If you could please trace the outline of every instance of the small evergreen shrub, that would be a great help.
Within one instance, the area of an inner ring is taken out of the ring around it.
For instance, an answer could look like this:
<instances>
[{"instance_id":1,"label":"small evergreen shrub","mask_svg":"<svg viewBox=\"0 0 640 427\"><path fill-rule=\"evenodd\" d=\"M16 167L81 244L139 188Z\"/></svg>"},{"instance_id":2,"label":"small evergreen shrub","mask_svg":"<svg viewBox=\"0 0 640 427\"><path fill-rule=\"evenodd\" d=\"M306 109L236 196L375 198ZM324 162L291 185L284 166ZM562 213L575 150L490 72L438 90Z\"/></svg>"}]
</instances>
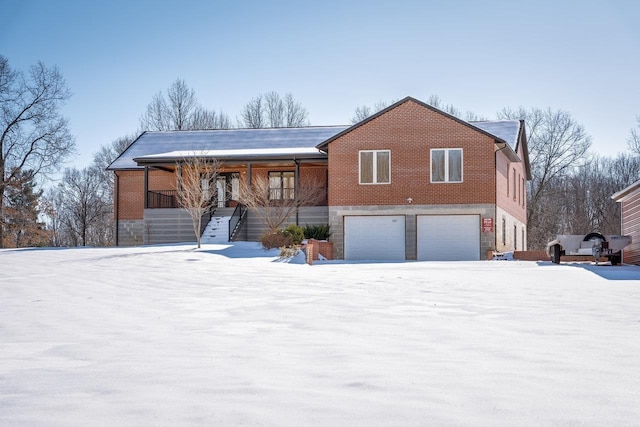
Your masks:
<instances>
[{"instance_id":1,"label":"small evergreen shrub","mask_svg":"<svg viewBox=\"0 0 640 427\"><path fill-rule=\"evenodd\" d=\"M303 228L297 225L292 224L288 226L283 230L284 235L288 236L291 240L293 245L300 245L302 241L305 237L304 235Z\"/></svg>"},{"instance_id":2,"label":"small evergreen shrub","mask_svg":"<svg viewBox=\"0 0 640 427\"><path fill-rule=\"evenodd\" d=\"M317 224L315 225L305 225L303 230L305 239L328 240L331 234L330 231L330 226L327 224Z\"/></svg>"},{"instance_id":3,"label":"small evergreen shrub","mask_svg":"<svg viewBox=\"0 0 640 427\"><path fill-rule=\"evenodd\" d=\"M262 235L260 239L262 246L266 249L280 248L285 247L289 247L293 245L293 241L291 237L283 232L282 230L278 230L278 231L274 233L268 232Z\"/></svg>"}]
</instances>

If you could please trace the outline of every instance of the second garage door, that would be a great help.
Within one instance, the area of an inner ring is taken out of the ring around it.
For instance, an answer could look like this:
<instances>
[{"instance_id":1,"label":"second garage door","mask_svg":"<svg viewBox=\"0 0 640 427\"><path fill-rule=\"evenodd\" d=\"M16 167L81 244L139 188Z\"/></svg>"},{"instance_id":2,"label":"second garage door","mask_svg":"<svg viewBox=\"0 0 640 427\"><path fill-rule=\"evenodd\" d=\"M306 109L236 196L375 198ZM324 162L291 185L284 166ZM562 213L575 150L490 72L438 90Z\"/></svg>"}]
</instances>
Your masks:
<instances>
[{"instance_id":1,"label":"second garage door","mask_svg":"<svg viewBox=\"0 0 640 427\"><path fill-rule=\"evenodd\" d=\"M480 260L480 219L479 215L419 215L417 219L417 260L434 260L443 261L466 260Z\"/></svg>"},{"instance_id":2,"label":"second garage door","mask_svg":"<svg viewBox=\"0 0 640 427\"><path fill-rule=\"evenodd\" d=\"M344 258L352 260L405 260L405 216L344 216Z\"/></svg>"}]
</instances>

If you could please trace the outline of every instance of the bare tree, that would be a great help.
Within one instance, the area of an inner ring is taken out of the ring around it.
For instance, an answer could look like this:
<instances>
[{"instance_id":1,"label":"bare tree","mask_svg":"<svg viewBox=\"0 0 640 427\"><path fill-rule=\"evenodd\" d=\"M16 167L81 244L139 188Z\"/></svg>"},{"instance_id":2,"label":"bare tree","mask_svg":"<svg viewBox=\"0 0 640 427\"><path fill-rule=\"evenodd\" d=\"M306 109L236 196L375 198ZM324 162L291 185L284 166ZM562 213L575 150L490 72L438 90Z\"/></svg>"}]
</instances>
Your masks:
<instances>
[{"instance_id":1,"label":"bare tree","mask_svg":"<svg viewBox=\"0 0 640 427\"><path fill-rule=\"evenodd\" d=\"M4 195L6 186L16 179L18 173L22 170L30 169L35 177L57 171L63 162L74 150L74 140L70 133L67 120L60 115L60 110L71 95L64 79L57 67L46 67L41 61L30 68L28 75L19 70L13 70L5 57L0 55L0 248L3 240L3 224L5 199Z\"/></svg>"},{"instance_id":2,"label":"bare tree","mask_svg":"<svg viewBox=\"0 0 640 427\"><path fill-rule=\"evenodd\" d=\"M468 111L464 114L458 109L452 105L443 103L439 96L431 94L426 103L440 110L459 118L469 121L477 121L486 120L486 119L472 112ZM397 100L392 100L391 102L381 101L376 102L373 107L371 107L364 105L356 108L354 115L351 119L352 124L358 123L363 120L397 102Z\"/></svg>"},{"instance_id":3,"label":"bare tree","mask_svg":"<svg viewBox=\"0 0 640 427\"><path fill-rule=\"evenodd\" d=\"M241 183L240 200L246 207L252 209L260 223L266 227L270 233L275 233L296 211L299 207L310 206L315 206L325 198L325 190L322 183L315 181L310 181L299 185L294 189L294 193L292 197L283 197L279 189L274 189L270 187L270 183L268 178L263 176L257 176L252 179L251 185L244 181Z\"/></svg>"},{"instance_id":4,"label":"bare tree","mask_svg":"<svg viewBox=\"0 0 640 427\"><path fill-rule=\"evenodd\" d=\"M265 94L261 94L249 101L242 109L238 123L240 127L256 129L257 128L296 127L306 126L309 124L307 111L302 104L294 99L292 94L288 93L282 98L277 92L272 91Z\"/></svg>"},{"instance_id":5,"label":"bare tree","mask_svg":"<svg viewBox=\"0 0 640 427\"><path fill-rule=\"evenodd\" d=\"M394 100L389 102L380 100L375 103L372 108L366 105L356 107L354 115L350 120L352 124L355 124L386 108L390 105L397 101Z\"/></svg>"},{"instance_id":6,"label":"bare tree","mask_svg":"<svg viewBox=\"0 0 640 427\"><path fill-rule=\"evenodd\" d=\"M640 114L636 118L637 124L637 128L631 128L630 133L628 140L628 145L630 150L640 156Z\"/></svg>"},{"instance_id":7,"label":"bare tree","mask_svg":"<svg viewBox=\"0 0 640 427\"><path fill-rule=\"evenodd\" d=\"M177 78L169 87L165 93L159 92L154 96L140 120L141 129L155 131L178 130L223 129L231 127L229 118L223 113L206 109L199 105L194 90L188 87L185 81Z\"/></svg>"},{"instance_id":8,"label":"bare tree","mask_svg":"<svg viewBox=\"0 0 640 427\"><path fill-rule=\"evenodd\" d=\"M194 233L195 233L197 242L197 248L201 247L202 216L216 206L217 201L215 198L216 190L215 183L218 172L218 162L214 159L208 159L202 156L194 155L185 158L182 162L178 163L176 168L177 188L178 199L181 207L188 212L192 220Z\"/></svg>"},{"instance_id":9,"label":"bare tree","mask_svg":"<svg viewBox=\"0 0 640 427\"><path fill-rule=\"evenodd\" d=\"M549 108L545 110L535 108L528 110L521 107L517 110L505 109L498 113L499 119L524 119L527 126L527 140L530 160L532 180L528 183L527 200L528 242L531 248L541 249L557 231L541 225L548 215L546 199L553 200L556 195L558 182L565 179L589 159L588 152L591 145L591 138L587 135L583 126L575 121L568 112L558 110L554 111ZM556 223L559 219L552 217L550 224Z\"/></svg>"},{"instance_id":10,"label":"bare tree","mask_svg":"<svg viewBox=\"0 0 640 427\"><path fill-rule=\"evenodd\" d=\"M101 183L99 171L94 167L88 167L81 170L74 168L66 169L62 181L58 186L58 190L61 194L61 205L59 209L63 212L57 212L58 217L63 221L68 235L66 240L75 246L85 246L89 245L104 246L111 241L112 228L108 220L112 213L112 201L105 198L103 193L104 189Z\"/></svg>"},{"instance_id":11,"label":"bare tree","mask_svg":"<svg viewBox=\"0 0 640 427\"><path fill-rule=\"evenodd\" d=\"M284 98L284 127L301 127L309 125L308 114L307 110L305 109L299 101L296 101L291 93L287 93Z\"/></svg>"},{"instance_id":12,"label":"bare tree","mask_svg":"<svg viewBox=\"0 0 640 427\"><path fill-rule=\"evenodd\" d=\"M193 112L190 119L189 129L194 130L219 129L229 129L233 127L228 116L222 113L218 113L214 110L209 110L199 106Z\"/></svg>"}]
</instances>

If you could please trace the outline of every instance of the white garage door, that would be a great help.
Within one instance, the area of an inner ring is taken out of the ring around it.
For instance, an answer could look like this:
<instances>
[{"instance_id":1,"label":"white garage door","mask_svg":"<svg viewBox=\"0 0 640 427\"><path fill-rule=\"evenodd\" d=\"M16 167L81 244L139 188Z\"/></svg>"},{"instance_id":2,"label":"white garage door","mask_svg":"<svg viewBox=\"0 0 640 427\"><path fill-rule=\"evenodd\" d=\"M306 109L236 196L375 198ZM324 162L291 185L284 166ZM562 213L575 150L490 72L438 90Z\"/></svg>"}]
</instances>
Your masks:
<instances>
[{"instance_id":1,"label":"white garage door","mask_svg":"<svg viewBox=\"0 0 640 427\"><path fill-rule=\"evenodd\" d=\"M480 219L479 215L419 215L417 219L417 260L436 260L443 261L466 260L480 260Z\"/></svg>"},{"instance_id":2,"label":"white garage door","mask_svg":"<svg viewBox=\"0 0 640 427\"><path fill-rule=\"evenodd\" d=\"M405 216L344 216L344 258L352 260L405 260Z\"/></svg>"}]
</instances>

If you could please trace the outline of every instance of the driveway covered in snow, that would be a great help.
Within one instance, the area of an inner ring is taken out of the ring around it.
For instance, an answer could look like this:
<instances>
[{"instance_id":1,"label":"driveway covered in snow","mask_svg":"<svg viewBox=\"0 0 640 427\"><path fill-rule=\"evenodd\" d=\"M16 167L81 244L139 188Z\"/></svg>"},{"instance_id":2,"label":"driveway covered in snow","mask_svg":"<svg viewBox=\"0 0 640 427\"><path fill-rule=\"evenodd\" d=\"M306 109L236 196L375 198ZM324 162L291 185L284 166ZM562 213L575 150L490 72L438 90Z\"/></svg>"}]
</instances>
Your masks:
<instances>
[{"instance_id":1,"label":"driveway covered in snow","mask_svg":"<svg viewBox=\"0 0 640 427\"><path fill-rule=\"evenodd\" d=\"M368 263L328 262L312 266L279 262L273 252L266 252L251 243L228 245L209 245L195 251L192 245L121 248L0 250L0 425L248 425L578 425L639 425L640 413L640 268L505 261Z\"/></svg>"}]
</instances>

